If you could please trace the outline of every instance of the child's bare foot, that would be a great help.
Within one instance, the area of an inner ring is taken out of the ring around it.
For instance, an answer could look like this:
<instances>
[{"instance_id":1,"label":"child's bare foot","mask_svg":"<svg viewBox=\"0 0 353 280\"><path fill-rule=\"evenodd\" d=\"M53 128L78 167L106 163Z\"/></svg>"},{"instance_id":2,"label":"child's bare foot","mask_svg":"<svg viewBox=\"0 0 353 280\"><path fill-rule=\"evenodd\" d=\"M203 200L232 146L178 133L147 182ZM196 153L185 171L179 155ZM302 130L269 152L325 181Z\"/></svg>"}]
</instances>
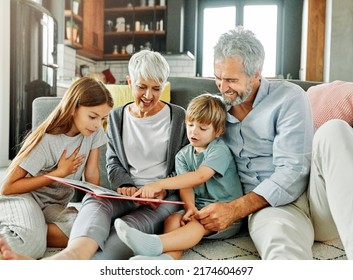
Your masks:
<instances>
[{"instance_id":1,"label":"child's bare foot","mask_svg":"<svg viewBox=\"0 0 353 280\"><path fill-rule=\"evenodd\" d=\"M11 247L10 247L2 236L0 236L0 260L27 260L31 259L31 258L18 254L11 249Z\"/></svg>"}]
</instances>

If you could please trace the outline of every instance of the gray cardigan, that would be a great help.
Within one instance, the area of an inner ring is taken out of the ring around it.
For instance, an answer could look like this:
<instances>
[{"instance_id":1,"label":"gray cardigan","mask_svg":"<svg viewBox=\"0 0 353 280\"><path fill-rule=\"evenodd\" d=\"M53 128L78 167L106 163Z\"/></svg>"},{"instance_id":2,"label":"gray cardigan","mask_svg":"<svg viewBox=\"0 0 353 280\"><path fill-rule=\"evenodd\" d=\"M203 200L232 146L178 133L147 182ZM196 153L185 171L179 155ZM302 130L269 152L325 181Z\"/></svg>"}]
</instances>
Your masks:
<instances>
[{"instance_id":1,"label":"gray cardigan","mask_svg":"<svg viewBox=\"0 0 353 280\"><path fill-rule=\"evenodd\" d=\"M128 162L123 147L122 138L123 116L124 111L131 102L125 105L115 108L110 112L108 119L107 134L109 141L107 145L106 159L107 161L106 167L107 167L108 178L110 183L110 188L116 190L116 188L125 185L135 185L130 175ZM167 106L169 106L171 114L171 131L169 144L167 154L167 171L168 177L176 175L175 170L175 156L180 149L188 143L188 140L186 135L185 120L185 109L177 105L166 103Z\"/></svg>"}]
</instances>

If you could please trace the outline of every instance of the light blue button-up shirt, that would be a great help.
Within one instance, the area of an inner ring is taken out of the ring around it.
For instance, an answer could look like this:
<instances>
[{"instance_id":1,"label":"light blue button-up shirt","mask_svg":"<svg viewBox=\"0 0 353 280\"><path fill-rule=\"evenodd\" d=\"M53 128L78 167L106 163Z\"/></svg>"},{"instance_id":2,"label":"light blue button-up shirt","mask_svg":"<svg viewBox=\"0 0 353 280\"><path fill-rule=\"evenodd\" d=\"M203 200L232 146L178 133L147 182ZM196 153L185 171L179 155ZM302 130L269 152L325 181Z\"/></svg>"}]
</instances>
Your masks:
<instances>
[{"instance_id":1,"label":"light blue button-up shirt","mask_svg":"<svg viewBox=\"0 0 353 280\"><path fill-rule=\"evenodd\" d=\"M251 111L241 122L233 116L228 113L226 133L222 136L235 157L239 173L245 193L252 191L262 196L273 206L285 205L294 201L306 190L308 184L311 159L312 143L314 128L310 104L305 92L298 85L282 80L271 82L262 77L260 86Z\"/></svg>"}]
</instances>

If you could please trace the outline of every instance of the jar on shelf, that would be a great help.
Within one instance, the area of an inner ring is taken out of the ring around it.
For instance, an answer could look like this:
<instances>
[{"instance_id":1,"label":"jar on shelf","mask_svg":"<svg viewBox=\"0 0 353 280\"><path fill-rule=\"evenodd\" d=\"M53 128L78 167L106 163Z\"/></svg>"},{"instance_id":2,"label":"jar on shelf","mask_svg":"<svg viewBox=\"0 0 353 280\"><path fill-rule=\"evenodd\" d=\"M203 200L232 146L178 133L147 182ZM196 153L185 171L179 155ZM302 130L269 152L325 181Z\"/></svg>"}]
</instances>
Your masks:
<instances>
[{"instance_id":1,"label":"jar on shelf","mask_svg":"<svg viewBox=\"0 0 353 280\"><path fill-rule=\"evenodd\" d=\"M113 55L117 55L118 53L118 47L119 46L115 45L113 47Z\"/></svg>"},{"instance_id":2,"label":"jar on shelf","mask_svg":"<svg viewBox=\"0 0 353 280\"><path fill-rule=\"evenodd\" d=\"M120 32L125 31L125 18L123 17L118 17L116 20L116 27L115 27L117 32Z\"/></svg>"},{"instance_id":3,"label":"jar on shelf","mask_svg":"<svg viewBox=\"0 0 353 280\"><path fill-rule=\"evenodd\" d=\"M140 31L140 21L136 21L135 24L135 31Z\"/></svg>"}]
</instances>

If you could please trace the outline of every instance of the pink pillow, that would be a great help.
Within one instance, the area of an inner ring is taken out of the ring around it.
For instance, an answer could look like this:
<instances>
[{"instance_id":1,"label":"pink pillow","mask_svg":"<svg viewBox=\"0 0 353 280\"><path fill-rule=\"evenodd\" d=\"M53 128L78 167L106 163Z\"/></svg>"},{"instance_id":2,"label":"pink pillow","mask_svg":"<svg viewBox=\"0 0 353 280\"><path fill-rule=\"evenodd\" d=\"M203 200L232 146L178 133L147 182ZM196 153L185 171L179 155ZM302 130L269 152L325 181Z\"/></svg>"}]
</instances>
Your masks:
<instances>
[{"instance_id":1,"label":"pink pillow","mask_svg":"<svg viewBox=\"0 0 353 280\"><path fill-rule=\"evenodd\" d=\"M324 123L329 120L334 119L340 119L345 121L353 127L353 83L349 82L341 81L337 80L329 83L325 83L318 85L310 87L307 91L312 110L314 122L315 127L318 128Z\"/></svg>"}]
</instances>

